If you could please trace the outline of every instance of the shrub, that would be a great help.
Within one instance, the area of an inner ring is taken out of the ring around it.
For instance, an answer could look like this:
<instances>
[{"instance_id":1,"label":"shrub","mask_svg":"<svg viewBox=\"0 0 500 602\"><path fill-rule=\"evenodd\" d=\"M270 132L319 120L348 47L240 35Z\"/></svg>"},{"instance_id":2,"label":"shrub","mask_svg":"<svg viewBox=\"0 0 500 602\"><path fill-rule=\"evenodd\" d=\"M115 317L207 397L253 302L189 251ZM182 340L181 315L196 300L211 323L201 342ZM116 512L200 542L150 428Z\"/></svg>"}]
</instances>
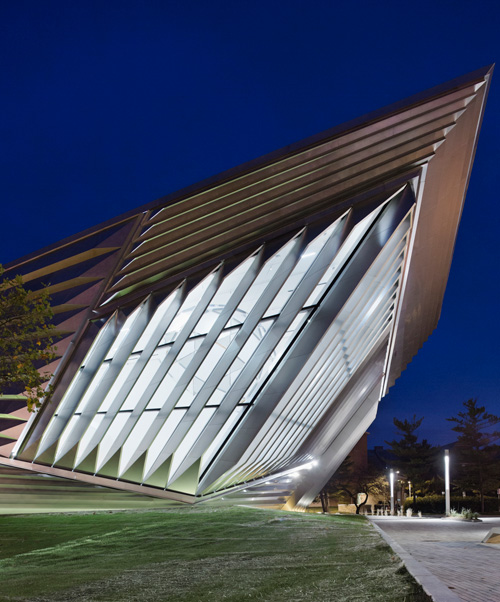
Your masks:
<instances>
[{"instance_id":1,"label":"shrub","mask_svg":"<svg viewBox=\"0 0 500 602\"><path fill-rule=\"evenodd\" d=\"M425 514L445 514L445 497L441 495L430 495L422 497L416 497L416 504L411 497L404 501L404 510L407 511L410 507L414 513L419 511ZM479 513L481 510L480 498L471 496L464 497L460 496L451 496L451 507L457 509L460 513L464 508L473 513ZM485 497L485 512L488 514L494 514L498 513L498 500L494 497Z\"/></svg>"},{"instance_id":2,"label":"shrub","mask_svg":"<svg viewBox=\"0 0 500 602\"><path fill-rule=\"evenodd\" d=\"M469 509L463 508L462 509L462 517L468 520L477 520L479 515L480 514Z\"/></svg>"}]
</instances>

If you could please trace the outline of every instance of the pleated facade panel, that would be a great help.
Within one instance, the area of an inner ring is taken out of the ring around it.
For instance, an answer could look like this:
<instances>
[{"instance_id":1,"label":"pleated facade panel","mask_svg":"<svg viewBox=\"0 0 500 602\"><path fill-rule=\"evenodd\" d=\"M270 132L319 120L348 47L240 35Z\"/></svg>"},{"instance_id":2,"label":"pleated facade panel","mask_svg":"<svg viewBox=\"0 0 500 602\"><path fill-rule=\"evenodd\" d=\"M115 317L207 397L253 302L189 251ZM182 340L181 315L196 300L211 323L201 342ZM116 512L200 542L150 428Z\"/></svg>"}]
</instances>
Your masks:
<instances>
[{"instance_id":1,"label":"pleated facade panel","mask_svg":"<svg viewBox=\"0 0 500 602\"><path fill-rule=\"evenodd\" d=\"M414 204L414 195L406 186L390 198L379 203L365 215L344 214L307 242L307 231L299 232L263 262L261 248L225 276L223 264L193 288L180 303L181 289L173 293L155 309L149 296L125 318L115 313L102 328L41 439L34 461L86 472L144 483L168 461L168 475L163 487L198 494L209 476L225 464L217 461L225 449L240 439L253 412L269 416L282 396L275 395L271 402L265 392L270 382L294 376L287 367L287 354L307 339L323 301L355 273L357 257L369 253L375 261L361 279L333 326L329 351L315 359L315 369L325 373L308 395L298 394L284 407L288 428L284 428L282 416L274 416L272 430L254 427L253 441L265 441L230 479L217 479L222 488L243 482L250 464L255 479L293 461L295 449L286 443L293 440L297 446L320 419L333 398L355 371L358 363L388 328L391 321L410 220L408 214L399 225L398 220ZM373 313L373 320L362 320L364 312ZM366 251L375 237L377 244L372 251ZM309 354L315 350L316 341L308 344ZM328 385L330 393L326 398L321 391Z\"/></svg>"}]
</instances>

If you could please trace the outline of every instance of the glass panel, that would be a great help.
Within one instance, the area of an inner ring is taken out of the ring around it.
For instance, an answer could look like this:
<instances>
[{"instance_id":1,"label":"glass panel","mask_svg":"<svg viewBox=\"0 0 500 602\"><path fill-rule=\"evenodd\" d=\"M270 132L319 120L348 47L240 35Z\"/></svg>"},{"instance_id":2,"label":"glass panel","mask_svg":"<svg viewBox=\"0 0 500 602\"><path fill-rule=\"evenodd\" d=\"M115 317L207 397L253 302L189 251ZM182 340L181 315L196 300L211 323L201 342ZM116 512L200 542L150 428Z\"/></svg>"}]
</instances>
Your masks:
<instances>
[{"instance_id":1,"label":"glass panel","mask_svg":"<svg viewBox=\"0 0 500 602\"><path fill-rule=\"evenodd\" d=\"M299 313L274 350L252 383L243 396L240 403L246 404L250 403L260 387L282 357L291 341L310 313L310 310L304 310Z\"/></svg>"},{"instance_id":2,"label":"glass panel","mask_svg":"<svg viewBox=\"0 0 500 602\"><path fill-rule=\"evenodd\" d=\"M264 315L266 317L278 314L282 311L283 307L299 284L304 276L311 266L319 253L333 234L345 220L345 218L333 223L310 243L303 252L297 264Z\"/></svg>"},{"instance_id":3,"label":"glass panel","mask_svg":"<svg viewBox=\"0 0 500 602\"><path fill-rule=\"evenodd\" d=\"M60 437L58 447L58 452L61 452L65 446L66 443L70 437L72 431L75 425L80 419L80 415L73 415L69 421L64 431ZM71 442L71 438L69 441L70 445L69 446L69 450L75 443L76 445L77 441Z\"/></svg>"},{"instance_id":4,"label":"glass panel","mask_svg":"<svg viewBox=\"0 0 500 602\"><path fill-rule=\"evenodd\" d=\"M177 449L173 457L171 469L171 475L175 472L185 458L192 447L202 432L208 422L217 408L204 408L198 417L194 422L186 435Z\"/></svg>"},{"instance_id":5,"label":"glass panel","mask_svg":"<svg viewBox=\"0 0 500 602\"><path fill-rule=\"evenodd\" d=\"M114 326L115 319L116 319L117 312L116 310L106 323L100 330L97 335L88 352L82 364L82 369L88 364L91 357L103 341L103 336L105 332L106 332Z\"/></svg>"},{"instance_id":6,"label":"glass panel","mask_svg":"<svg viewBox=\"0 0 500 602\"><path fill-rule=\"evenodd\" d=\"M148 324L145 330L141 336L133 351L135 353L143 350L155 334L157 330L165 330L169 324L164 323L164 320L168 311L171 306L173 301L178 293L177 289L168 297L161 304L157 309Z\"/></svg>"},{"instance_id":7,"label":"glass panel","mask_svg":"<svg viewBox=\"0 0 500 602\"><path fill-rule=\"evenodd\" d=\"M156 349L149 360L127 396L120 410L131 410L135 409L148 384L152 381L161 364L166 357L171 347L170 344Z\"/></svg>"},{"instance_id":8,"label":"glass panel","mask_svg":"<svg viewBox=\"0 0 500 602\"><path fill-rule=\"evenodd\" d=\"M146 412L142 414L123 445L120 461L120 474L124 471L128 463L138 448L142 441L144 436L152 425L158 413L156 410L151 412Z\"/></svg>"},{"instance_id":9,"label":"glass panel","mask_svg":"<svg viewBox=\"0 0 500 602\"><path fill-rule=\"evenodd\" d=\"M234 328L222 332L210 350L194 376L189 383L186 389L175 406L177 407L189 407L222 357L227 348L238 332L240 328Z\"/></svg>"},{"instance_id":10,"label":"glass panel","mask_svg":"<svg viewBox=\"0 0 500 602\"><path fill-rule=\"evenodd\" d=\"M230 273L223 281L217 292L210 303L207 309L192 332L192 336L207 334L228 302L243 278L256 259L252 257L247 260Z\"/></svg>"},{"instance_id":11,"label":"glass panel","mask_svg":"<svg viewBox=\"0 0 500 602\"><path fill-rule=\"evenodd\" d=\"M160 342L161 345L175 341L179 333L186 324L211 283L217 272L214 272L208 276L201 282L190 292L176 316L169 326L167 331Z\"/></svg>"},{"instance_id":12,"label":"glass panel","mask_svg":"<svg viewBox=\"0 0 500 602\"><path fill-rule=\"evenodd\" d=\"M258 301L260 297L279 269L295 244L295 239L290 241L268 260L261 269L257 277L236 310L227 325L232 326L242 324L249 313Z\"/></svg>"},{"instance_id":13,"label":"glass panel","mask_svg":"<svg viewBox=\"0 0 500 602\"><path fill-rule=\"evenodd\" d=\"M101 365L95 376L88 387L77 408L75 413L82 413L91 408L87 408L91 400L93 395L96 391L107 372L110 366L110 361Z\"/></svg>"},{"instance_id":14,"label":"glass panel","mask_svg":"<svg viewBox=\"0 0 500 602\"><path fill-rule=\"evenodd\" d=\"M332 262L323 275L320 281L311 294L309 298L306 302L305 306L314 305L318 303L321 297L327 289L328 285L332 282L356 247L368 230L371 225L379 215L386 203L378 207L357 224L356 224L336 255Z\"/></svg>"},{"instance_id":15,"label":"glass panel","mask_svg":"<svg viewBox=\"0 0 500 602\"><path fill-rule=\"evenodd\" d=\"M160 409L163 405L179 380L205 338L203 337L192 339L188 339L182 349L153 395L146 409Z\"/></svg>"},{"instance_id":16,"label":"glass panel","mask_svg":"<svg viewBox=\"0 0 500 602\"><path fill-rule=\"evenodd\" d=\"M67 401L71 399L72 393L79 381L80 377L87 374L85 367L89 362L94 352L98 347L102 339L104 333L113 325L116 311L97 334L95 339L90 348L79 370L75 375L63 398L63 399L56 412L55 417L59 414L64 407ZM48 434L48 430L46 430L46 434Z\"/></svg>"},{"instance_id":17,"label":"glass panel","mask_svg":"<svg viewBox=\"0 0 500 602\"><path fill-rule=\"evenodd\" d=\"M129 316L121 328L120 331L107 355L106 356L105 360L111 360L117 352L124 341L128 334L131 330L144 304L142 304L134 310Z\"/></svg>"},{"instance_id":18,"label":"glass panel","mask_svg":"<svg viewBox=\"0 0 500 602\"><path fill-rule=\"evenodd\" d=\"M219 450L245 410L244 406L239 405L235 407L233 411L205 453L204 453L201 464L201 472L205 469L211 461L214 456L219 452Z\"/></svg>"},{"instance_id":19,"label":"glass panel","mask_svg":"<svg viewBox=\"0 0 500 602\"><path fill-rule=\"evenodd\" d=\"M260 322L238 354L228 371L207 403L207 405L219 405L227 392L235 381L253 354L264 337L271 327L275 320L273 319L268 319Z\"/></svg>"},{"instance_id":20,"label":"glass panel","mask_svg":"<svg viewBox=\"0 0 500 602\"><path fill-rule=\"evenodd\" d=\"M129 376L139 357L138 355L134 356L130 356L126 362L99 408L100 412L108 411L115 399L121 388Z\"/></svg>"},{"instance_id":21,"label":"glass panel","mask_svg":"<svg viewBox=\"0 0 500 602\"><path fill-rule=\"evenodd\" d=\"M113 420L102 440L99 446L97 465L101 468L101 464L105 458L109 450L110 450L125 424L130 417L130 413L118 413Z\"/></svg>"},{"instance_id":22,"label":"glass panel","mask_svg":"<svg viewBox=\"0 0 500 602\"><path fill-rule=\"evenodd\" d=\"M62 401L54 415L56 417L60 413L75 387L85 367L82 365L77 372L65 393ZM48 434L48 430L46 430L45 435ZM46 438L44 437L42 441Z\"/></svg>"},{"instance_id":23,"label":"glass panel","mask_svg":"<svg viewBox=\"0 0 500 602\"><path fill-rule=\"evenodd\" d=\"M97 414L92 420L81 439L79 446L77 455L75 461L75 467L87 454L89 445L92 443L92 439L95 433L99 427L102 421L106 414Z\"/></svg>"},{"instance_id":24,"label":"glass panel","mask_svg":"<svg viewBox=\"0 0 500 602\"><path fill-rule=\"evenodd\" d=\"M187 410L181 409L174 409L168 417L155 438L149 447L145 465L145 470L144 474L147 474L168 442Z\"/></svg>"}]
</instances>

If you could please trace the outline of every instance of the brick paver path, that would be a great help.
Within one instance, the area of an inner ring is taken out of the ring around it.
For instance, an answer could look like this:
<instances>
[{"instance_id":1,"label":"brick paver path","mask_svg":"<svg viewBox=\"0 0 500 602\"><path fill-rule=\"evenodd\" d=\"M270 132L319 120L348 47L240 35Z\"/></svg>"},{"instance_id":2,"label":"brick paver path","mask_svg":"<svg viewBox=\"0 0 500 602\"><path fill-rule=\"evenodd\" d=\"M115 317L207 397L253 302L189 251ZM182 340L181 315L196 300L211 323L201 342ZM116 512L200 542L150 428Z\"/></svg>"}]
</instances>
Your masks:
<instances>
[{"instance_id":1,"label":"brick paver path","mask_svg":"<svg viewBox=\"0 0 500 602\"><path fill-rule=\"evenodd\" d=\"M492 527L500 527L500 518L483 518L481 523L476 523L437 518L429 519L386 517L370 517L374 522L416 560L420 562L464 602L500 602L500 545L485 545L480 543Z\"/></svg>"}]
</instances>

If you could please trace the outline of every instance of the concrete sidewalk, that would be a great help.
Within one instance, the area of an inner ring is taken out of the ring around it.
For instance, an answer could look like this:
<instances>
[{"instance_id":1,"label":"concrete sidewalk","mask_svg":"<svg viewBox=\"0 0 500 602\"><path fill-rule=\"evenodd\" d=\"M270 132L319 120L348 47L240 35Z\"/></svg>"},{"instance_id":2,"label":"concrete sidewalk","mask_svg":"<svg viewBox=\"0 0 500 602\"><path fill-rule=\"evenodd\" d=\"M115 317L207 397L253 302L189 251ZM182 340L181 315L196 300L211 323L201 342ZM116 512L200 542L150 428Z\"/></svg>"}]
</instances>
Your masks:
<instances>
[{"instance_id":1,"label":"concrete sidewalk","mask_svg":"<svg viewBox=\"0 0 500 602\"><path fill-rule=\"evenodd\" d=\"M481 542L491 528L500 526L500 518L483 518L477 523L450 519L432 518L370 517L370 521L382 532L388 542L401 557L408 569L423 586L426 592L437 602L500 602L500 545L482 544Z\"/></svg>"}]
</instances>

